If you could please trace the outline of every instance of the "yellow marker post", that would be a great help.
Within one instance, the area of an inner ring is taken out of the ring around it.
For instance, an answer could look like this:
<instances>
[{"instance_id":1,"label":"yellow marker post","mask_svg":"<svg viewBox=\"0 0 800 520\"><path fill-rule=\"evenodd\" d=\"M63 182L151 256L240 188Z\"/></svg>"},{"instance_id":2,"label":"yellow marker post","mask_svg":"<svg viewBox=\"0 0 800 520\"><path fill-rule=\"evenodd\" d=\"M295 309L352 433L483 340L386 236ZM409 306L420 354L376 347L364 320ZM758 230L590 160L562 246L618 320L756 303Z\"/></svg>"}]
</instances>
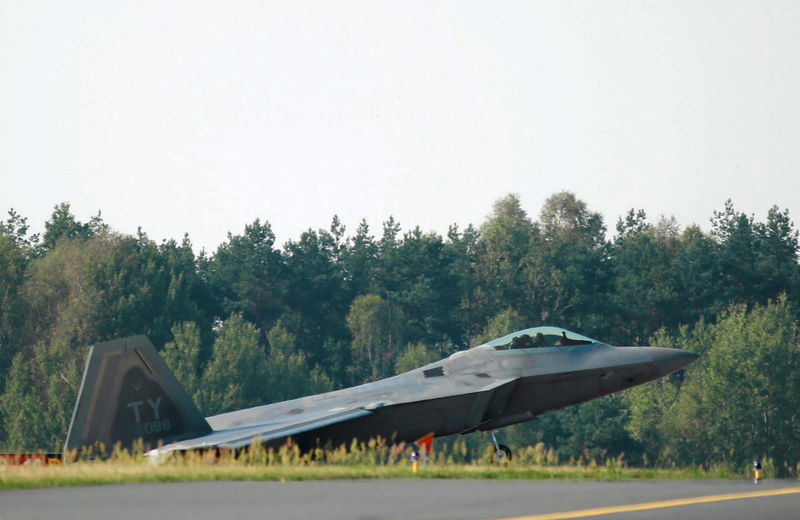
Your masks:
<instances>
[{"instance_id":1,"label":"yellow marker post","mask_svg":"<svg viewBox=\"0 0 800 520\"><path fill-rule=\"evenodd\" d=\"M759 461L754 461L753 464L754 483L757 484L762 478L762 467Z\"/></svg>"},{"instance_id":2,"label":"yellow marker post","mask_svg":"<svg viewBox=\"0 0 800 520\"><path fill-rule=\"evenodd\" d=\"M410 457L410 458L412 465L412 471L415 475L419 473L420 465L420 455L417 451L413 451Z\"/></svg>"}]
</instances>

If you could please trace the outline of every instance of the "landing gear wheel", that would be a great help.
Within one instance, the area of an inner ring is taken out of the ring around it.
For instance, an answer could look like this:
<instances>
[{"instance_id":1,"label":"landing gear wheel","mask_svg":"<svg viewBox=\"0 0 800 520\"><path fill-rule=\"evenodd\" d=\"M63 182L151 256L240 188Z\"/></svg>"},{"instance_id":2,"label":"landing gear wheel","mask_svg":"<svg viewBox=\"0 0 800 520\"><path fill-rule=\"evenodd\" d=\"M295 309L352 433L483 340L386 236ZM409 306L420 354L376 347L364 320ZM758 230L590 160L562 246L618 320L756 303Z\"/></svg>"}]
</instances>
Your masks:
<instances>
[{"instance_id":1,"label":"landing gear wheel","mask_svg":"<svg viewBox=\"0 0 800 520\"><path fill-rule=\"evenodd\" d=\"M498 464L504 464L509 462L512 458L512 453L510 449L506 446L499 443L496 448L495 455L495 462Z\"/></svg>"},{"instance_id":2,"label":"landing gear wheel","mask_svg":"<svg viewBox=\"0 0 800 520\"><path fill-rule=\"evenodd\" d=\"M505 464L509 462L512 458L512 453L510 449L505 445L498 443L494 430L491 433L492 440L495 450L494 456L496 464Z\"/></svg>"}]
</instances>

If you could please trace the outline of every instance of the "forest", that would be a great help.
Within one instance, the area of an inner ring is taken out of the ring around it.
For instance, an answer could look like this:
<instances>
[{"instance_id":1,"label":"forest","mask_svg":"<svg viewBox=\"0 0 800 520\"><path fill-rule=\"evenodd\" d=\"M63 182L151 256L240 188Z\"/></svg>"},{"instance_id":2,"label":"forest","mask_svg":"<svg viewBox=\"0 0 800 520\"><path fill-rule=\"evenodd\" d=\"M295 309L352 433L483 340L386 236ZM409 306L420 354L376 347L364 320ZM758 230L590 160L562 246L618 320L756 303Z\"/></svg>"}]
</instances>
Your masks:
<instances>
[{"instance_id":1,"label":"forest","mask_svg":"<svg viewBox=\"0 0 800 520\"><path fill-rule=\"evenodd\" d=\"M12 209L0 224L0 451L62 449L89 344L138 333L147 334L205 415L363 383L402 372L515 330L540 325L557 325L615 345L652 345L683 348L703 355L700 361L670 377L505 429L501 434L511 447L544 443L563 462L615 457L640 466L741 466L761 457L783 475L800 472L800 276L798 233L787 210L771 207L764 222L737 210L730 200L710 213L709 232L694 224L684 228L673 218L650 219L643 210L631 209L610 230L602 217L569 191L551 195L538 212L529 213L513 193L497 201L481 225L451 226L445 236L416 227L405 229L391 216L375 231L364 221L349 233L335 215L327 229L309 230L279 246L268 220L256 219L213 250L195 252L189 237L155 243L141 228L134 237L114 231L99 213L87 222L77 220L67 202L56 205L41 234L32 234L27 219Z\"/></svg>"}]
</instances>

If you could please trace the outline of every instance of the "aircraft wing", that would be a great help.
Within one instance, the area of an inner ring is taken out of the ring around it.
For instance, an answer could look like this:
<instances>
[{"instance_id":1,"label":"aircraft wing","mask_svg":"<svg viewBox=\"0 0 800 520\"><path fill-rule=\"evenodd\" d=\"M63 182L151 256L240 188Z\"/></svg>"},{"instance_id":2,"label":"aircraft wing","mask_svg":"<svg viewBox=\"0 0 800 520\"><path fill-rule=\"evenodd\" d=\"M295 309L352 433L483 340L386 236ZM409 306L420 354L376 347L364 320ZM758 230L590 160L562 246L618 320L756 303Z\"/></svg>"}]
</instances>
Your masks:
<instances>
[{"instance_id":1,"label":"aircraft wing","mask_svg":"<svg viewBox=\"0 0 800 520\"><path fill-rule=\"evenodd\" d=\"M266 442L272 440L284 438L372 414L369 410L361 408L353 408L346 410L327 410L317 411L292 416L291 420L282 420L238 428L217 430L205 435L169 444L151 452L162 452L214 448L228 448L233 449L245 447L255 442Z\"/></svg>"},{"instance_id":2,"label":"aircraft wing","mask_svg":"<svg viewBox=\"0 0 800 520\"><path fill-rule=\"evenodd\" d=\"M278 419L240 427L217 429L207 434L168 444L155 451L161 453L171 451L180 451L196 449L221 448L239 449L257 442L268 442L342 423L370 415L376 410L397 403L367 399L358 404L353 403L348 407L317 407L292 415L280 414ZM485 420L493 419L504 409L517 378L511 378L496 381L477 389L475 402L471 405L468 416L470 424L477 424L481 418ZM233 412L225 415L237 415L242 412ZM432 397L432 401L440 396Z\"/></svg>"}]
</instances>

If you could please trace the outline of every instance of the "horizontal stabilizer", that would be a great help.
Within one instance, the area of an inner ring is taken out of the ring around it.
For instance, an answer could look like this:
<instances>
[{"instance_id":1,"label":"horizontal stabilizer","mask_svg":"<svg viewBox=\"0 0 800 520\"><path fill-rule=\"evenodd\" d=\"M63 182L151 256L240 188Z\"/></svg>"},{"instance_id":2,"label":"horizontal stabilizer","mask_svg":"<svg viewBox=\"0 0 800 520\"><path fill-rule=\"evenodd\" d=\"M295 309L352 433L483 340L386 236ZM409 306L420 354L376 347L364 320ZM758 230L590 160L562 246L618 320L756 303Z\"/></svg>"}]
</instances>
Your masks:
<instances>
[{"instance_id":1,"label":"horizontal stabilizer","mask_svg":"<svg viewBox=\"0 0 800 520\"><path fill-rule=\"evenodd\" d=\"M158 450L160 452L215 448L229 448L234 449L246 447L255 442L265 443L272 440L280 439L369 415L373 412L360 408L347 410L295 416L289 421L280 421L246 427L218 430L206 435L170 444Z\"/></svg>"}]
</instances>

